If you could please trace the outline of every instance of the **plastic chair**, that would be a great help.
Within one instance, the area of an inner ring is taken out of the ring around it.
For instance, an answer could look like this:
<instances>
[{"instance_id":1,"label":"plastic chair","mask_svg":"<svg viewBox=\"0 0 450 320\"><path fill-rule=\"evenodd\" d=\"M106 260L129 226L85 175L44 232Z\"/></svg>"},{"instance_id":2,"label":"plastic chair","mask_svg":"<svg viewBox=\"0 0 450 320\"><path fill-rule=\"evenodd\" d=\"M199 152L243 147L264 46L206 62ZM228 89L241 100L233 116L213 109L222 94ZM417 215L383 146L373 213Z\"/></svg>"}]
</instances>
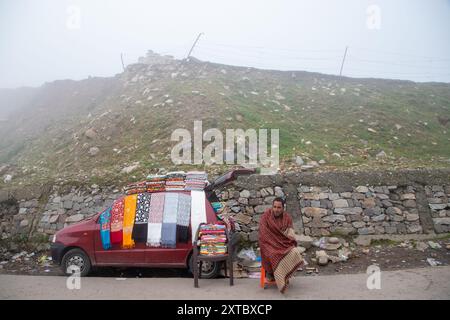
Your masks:
<instances>
[{"instance_id":1,"label":"plastic chair","mask_svg":"<svg viewBox=\"0 0 450 320\"><path fill-rule=\"evenodd\" d=\"M276 285L276 283L273 279L273 281L266 281L266 275L265 270L262 264L261 263L260 276L260 287L264 289L265 289L269 286L274 285Z\"/></svg>"}]
</instances>

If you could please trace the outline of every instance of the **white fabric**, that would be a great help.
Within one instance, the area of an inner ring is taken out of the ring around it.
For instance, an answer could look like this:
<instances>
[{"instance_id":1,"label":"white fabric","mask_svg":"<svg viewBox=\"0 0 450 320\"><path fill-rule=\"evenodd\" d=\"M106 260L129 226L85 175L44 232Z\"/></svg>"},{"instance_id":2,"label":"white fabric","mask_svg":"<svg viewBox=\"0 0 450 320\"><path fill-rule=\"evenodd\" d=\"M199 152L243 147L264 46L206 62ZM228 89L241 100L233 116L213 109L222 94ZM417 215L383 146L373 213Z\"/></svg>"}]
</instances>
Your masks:
<instances>
[{"instance_id":1,"label":"white fabric","mask_svg":"<svg viewBox=\"0 0 450 320\"><path fill-rule=\"evenodd\" d=\"M179 196L178 193L166 193L165 195L164 210L163 219L163 223L172 223L176 224L177 223L178 201Z\"/></svg>"},{"instance_id":2,"label":"white fabric","mask_svg":"<svg viewBox=\"0 0 450 320\"><path fill-rule=\"evenodd\" d=\"M161 243L161 237L163 216L165 197L164 191L159 193L154 193L151 195L150 202L149 215L147 229L148 227L147 240L147 246L159 247Z\"/></svg>"},{"instance_id":3,"label":"white fabric","mask_svg":"<svg viewBox=\"0 0 450 320\"><path fill-rule=\"evenodd\" d=\"M192 240L194 243L196 233L198 228L201 223L207 223L206 217L206 213L205 202L206 198L205 196L205 192L203 191L191 190L191 222Z\"/></svg>"},{"instance_id":4,"label":"white fabric","mask_svg":"<svg viewBox=\"0 0 450 320\"><path fill-rule=\"evenodd\" d=\"M161 244L161 239L162 223L148 223L147 245L150 246L155 247L159 247Z\"/></svg>"}]
</instances>

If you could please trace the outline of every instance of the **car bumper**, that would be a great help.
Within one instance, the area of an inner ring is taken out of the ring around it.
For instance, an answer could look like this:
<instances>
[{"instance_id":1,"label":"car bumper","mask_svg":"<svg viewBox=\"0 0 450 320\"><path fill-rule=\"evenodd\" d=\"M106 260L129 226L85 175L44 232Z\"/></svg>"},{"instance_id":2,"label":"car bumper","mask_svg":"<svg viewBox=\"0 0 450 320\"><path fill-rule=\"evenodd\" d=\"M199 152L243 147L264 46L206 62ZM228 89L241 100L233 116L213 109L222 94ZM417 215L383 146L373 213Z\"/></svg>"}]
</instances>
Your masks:
<instances>
[{"instance_id":1,"label":"car bumper","mask_svg":"<svg viewBox=\"0 0 450 320\"><path fill-rule=\"evenodd\" d=\"M61 244L63 243L57 243L57 242L51 244L51 251L52 261L56 264L61 264L61 261L64 249L65 249L65 245Z\"/></svg>"}]
</instances>

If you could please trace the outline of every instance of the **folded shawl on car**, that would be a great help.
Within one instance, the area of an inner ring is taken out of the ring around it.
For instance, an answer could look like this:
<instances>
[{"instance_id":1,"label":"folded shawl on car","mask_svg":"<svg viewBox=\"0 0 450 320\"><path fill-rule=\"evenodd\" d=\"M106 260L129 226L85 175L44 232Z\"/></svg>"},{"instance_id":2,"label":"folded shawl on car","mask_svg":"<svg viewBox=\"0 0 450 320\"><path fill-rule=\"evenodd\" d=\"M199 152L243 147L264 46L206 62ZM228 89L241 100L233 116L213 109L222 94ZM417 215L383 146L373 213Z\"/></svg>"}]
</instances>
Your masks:
<instances>
[{"instance_id":1,"label":"folded shawl on car","mask_svg":"<svg viewBox=\"0 0 450 320\"><path fill-rule=\"evenodd\" d=\"M206 215L205 200L206 202L205 196L205 192L203 191L192 190L191 193L191 232L191 236L192 242L194 242L196 233L198 228L201 223L206 223Z\"/></svg>"},{"instance_id":2,"label":"folded shawl on car","mask_svg":"<svg viewBox=\"0 0 450 320\"><path fill-rule=\"evenodd\" d=\"M179 194L178 204L177 221L177 240L180 242L187 243L188 239L188 233L190 220L191 200L190 195L186 194Z\"/></svg>"},{"instance_id":3,"label":"folded shawl on car","mask_svg":"<svg viewBox=\"0 0 450 320\"><path fill-rule=\"evenodd\" d=\"M110 236L111 244L121 244L123 239L123 228L124 206L124 197L123 197L114 201L111 211L111 223Z\"/></svg>"},{"instance_id":4,"label":"folded shawl on car","mask_svg":"<svg viewBox=\"0 0 450 320\"><path fill-rule=\"evenodd\" d=\"M132 238L132 233L136 212L137 198L137 194L127 195L125 198L124 214L123 223L123 241L122 245L123 249L128 249L133 248L135 244Z\"/></svg>"},{"instance_id":5,"label":"folded shawl on car","mask_svg":"<svg viewBox=\"0 0 450 320\"><path fill-rule=\"evenodd\" d=\"M176 247L176 239L177 219L178 203L179 193L171 193L169 192L165 194L164 211L162 226L161 235L161 247L174 248Z\"/></svg>"},{"instance_id":6,"label":"folded shawl on car","mask_svg":"<svg viewBox=\"0 0 450 320\"><path fill-rule=\"evenodd\" d=\"M103 249L106 250L111 248L110 234L111 220L111 208L109 208L100 214L100 232L102 244Z\"/></svg>"},{"instance_id":7,"label":"folded shawl on car","mask_svg":"<svg viewBox=\"0 0 450 320\"><path fill-rule=\"evenodd\" d=\"M163 217L165 198L165 192L158 192L151 195L150 203L148 224L147 241L147 245L150 246L156 247L160 246L161 242L161 233Z\"/></svg>"},{"instance_id":8,"label":"folded shawl on car","mask_svg":"<svg viewBox=\"0 0 450 320\"><path fill-rule=\"evenodd\" d=\"M149 214L151 194L149 193L141 193L137 195L137 203L136 212L133 230L132 236L133 240L137 243L147 243L147 238L148 226L147 226Z\"/></svg>"}]
</instances>

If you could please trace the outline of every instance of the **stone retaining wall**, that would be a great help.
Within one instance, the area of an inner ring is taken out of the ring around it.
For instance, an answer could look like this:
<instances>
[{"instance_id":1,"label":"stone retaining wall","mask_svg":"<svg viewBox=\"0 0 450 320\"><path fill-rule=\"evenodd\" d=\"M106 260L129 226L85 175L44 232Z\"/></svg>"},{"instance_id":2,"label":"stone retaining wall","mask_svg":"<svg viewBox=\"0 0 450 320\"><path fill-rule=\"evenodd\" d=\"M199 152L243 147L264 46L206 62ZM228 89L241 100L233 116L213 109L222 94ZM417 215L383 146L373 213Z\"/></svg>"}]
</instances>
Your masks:
<instances>
[{"instance_id":1,"label":"stone retaining wall","mask_svg":"<svg viewBox=\"0 0 450 320\"><path fill-rule=\"evenodd\" d=\"M329 187L305 186L299 185L297 189L297 200L299 204L300 214L291 212L297 225L297 231L306 235L319 236L327 236L331 234L358 234L362 235L375 234L401 234L422 233L423 231L417 206L414 187L382 186L371 187L363 186L356 186L349 191L335 192ZM273 188L267 187L258 190L236 189L232 187L226 191L219 192L217 197L226 203L230 213L240 225L243 232L249 234L249 241L256 241L257 237L258 223L264 210L270 207L275 196L284 196L283 187L277 186Z\"/></svg>"},{"instance_id":2,"label":"stone retaining wall","mask_svg":"<svg viewBox=\"0 0 450 320\"><path fill-rule=\"evenodd\" d=\"M441 172L395 173L390 174L371 172L363 176L353 173L330 174L293 173L284 175L264 176L256 175L239 178L233 183L215 192L218 198L226 203L226 209L236 220L243 240L256 242L258 235L258 224L263 212L270 207L275 197L284 197L298 233L313 236L336 234L364 235L369 234L402 234L439 233L450 232L450 170ZM112 204L122 194L119 187L113 186L93 186L61 186L39 187L32 190L0 190L0 232L2 239L9 239L17 235L28 237L35 234L51 235L66 226L98 213ZM372 184L363 184L364 180Z\"/></svg>"}]
</instances>

